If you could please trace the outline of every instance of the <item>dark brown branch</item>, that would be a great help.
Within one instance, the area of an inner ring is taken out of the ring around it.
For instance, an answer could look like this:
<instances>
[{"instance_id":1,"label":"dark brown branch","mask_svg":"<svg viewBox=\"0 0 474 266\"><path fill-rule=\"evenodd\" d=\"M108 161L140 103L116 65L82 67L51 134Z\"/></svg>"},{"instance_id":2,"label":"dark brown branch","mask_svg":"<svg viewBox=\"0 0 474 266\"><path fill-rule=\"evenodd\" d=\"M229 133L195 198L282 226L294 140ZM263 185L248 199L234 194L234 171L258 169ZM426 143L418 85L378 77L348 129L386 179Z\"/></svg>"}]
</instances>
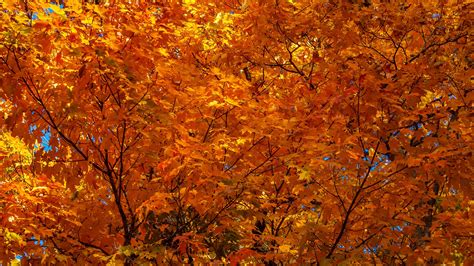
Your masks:
<instances>
[{"instance_id":1,"label":"dark brown branch","mask_svg":"<svg viewBox=\"0 0 474 266\"><path fill-rule=\"evenodd\" d=\"M365 175L362 182L361 183L348 208L342 224L339 233L334 242L332 245L330 250L326 256L327 259L331 258L344 233L346 230L349 220L351 214L354 209L355 211L356 204L359 200L359 196L362 192L364 188L364 186L372 170L372 167L376 157L380 143L380 139L377 143L376 147L369 166Z\"/></svg>"}]
</instances>

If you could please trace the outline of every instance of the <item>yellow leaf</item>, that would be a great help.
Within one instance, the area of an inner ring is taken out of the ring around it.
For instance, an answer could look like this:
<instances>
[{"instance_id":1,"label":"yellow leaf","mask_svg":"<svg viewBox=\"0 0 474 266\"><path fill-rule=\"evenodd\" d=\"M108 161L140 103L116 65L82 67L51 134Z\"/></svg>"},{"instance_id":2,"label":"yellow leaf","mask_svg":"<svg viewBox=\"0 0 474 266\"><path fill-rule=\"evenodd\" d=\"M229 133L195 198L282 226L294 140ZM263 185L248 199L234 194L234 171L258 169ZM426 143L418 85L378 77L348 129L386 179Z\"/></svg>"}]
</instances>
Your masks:
<instances>
[{"instance_id":1,"label":"yellow leaf","mask_svg":"<svg viewBox=\"0 0 474 266\"><path fill-rule=\"evenodd\" d=\"M55 4L50 4L50 6L49 6L53 11L56 14L60 16L65 17L65 13L63 9L59 6Z\"/></svg>"},{"instance_id":2,"label":"yellow leaf","mask_svg":"<svg viewBox=\"0 0 474 266\"><path fill-rule=\"evenodd\" d=\"M224 103L219 103L219 102L215 100L211 102L207 105L210 107L221 107L225 105Z\"/></svg>"},{"instance_id":3,"label":"yellow leaf","mask_svg":"<svg viewBox=\"0 0 474 266\"><path fill-rule=\"evenodd\" d=\"M218 105L219 103L219 102L215 100L211 102L207 105L210 107L212 107Z\"/></svg>"},{"instance_id":4,"label":"yellow leaf","mask_svg":"<svg viewBox=\"0 0 474 266\"><path fill-rule=\"evenodd\" d=\"M7 241L16 242L20 244L22 247L25 243L25 242L22 237L18 234L10 231L7 229L5 229L5 237Z\"/></svg>"},{"instance_id":5,"label":"yellow leaf","mask_svg":"<svg viewBox=\"0 0 474 266\"><path fill-rule=\"evenodd\" d=\"M225 98L225 102L232 105L237 106L239 107L240 105L234 100L229 98Z\"/></svg>"},{"instance_id":6,"label":"yellow leaf","mask_svg":"<svg viewBox=\"0 0 474 266\"><path fill-rule=\"evenodd\" d=\"M170 56L169 55L168 51L166 50L168 49L162 48L158 48L158 52L162 55L166 57Z\"/></svg>"},{"instance_id":7,"label":"yellow leaf","mask_svg":"<svg viewBox=\"0 0 474 266\"><path fill-rule=\"evenodd\" d=\"M308 172L308 170L303 168L299 170L299 180L310 181L311 179L311 174L309 170Z\"/></svg>"},{"instance_id":8,"label":"yellow leaf","mask_svg":"<svg viewBox=\"0 0 474 266\"><path fill-rule=\"evenodd\" d=\"M246 144L244 143L248 140L242 138L238 138L240 139L237 139L237 144L239 145Z\"/></svg>"},{"instance_id":9,"label":"yellow leaf","mask_svg":"<svg viewBox=\"0 0 474 266\"><path fill-rule=\"evenodd\" d=\"M291 246L289 245L283 245L279 246L279 248L280 252L287 253L289 253L291 249Z\"/></svg>"}]
</instances>

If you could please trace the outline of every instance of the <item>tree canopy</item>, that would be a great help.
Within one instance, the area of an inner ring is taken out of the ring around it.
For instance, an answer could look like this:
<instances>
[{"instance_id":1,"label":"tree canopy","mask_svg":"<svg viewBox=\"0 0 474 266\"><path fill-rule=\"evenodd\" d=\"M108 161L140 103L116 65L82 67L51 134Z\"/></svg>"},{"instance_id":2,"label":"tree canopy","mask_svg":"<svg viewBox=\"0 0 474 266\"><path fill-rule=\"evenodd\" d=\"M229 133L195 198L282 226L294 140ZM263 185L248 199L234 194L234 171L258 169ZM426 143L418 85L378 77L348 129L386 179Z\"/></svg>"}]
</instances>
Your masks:
<instances>
[{"instance_id":1,"label":"tree canopy","mask_svg":"<svg viewBox=\"0 0 474 266\"><path fill-rule=\"evenodd\" d=\"M0 2L0 155L0 263L14 262L109 265L239 263L275 265L292 264L408 264L473 263L473 97L472 5L469 1L285 0L246 0L78 1L5 0Z\"/></svg>"}]
</instances>

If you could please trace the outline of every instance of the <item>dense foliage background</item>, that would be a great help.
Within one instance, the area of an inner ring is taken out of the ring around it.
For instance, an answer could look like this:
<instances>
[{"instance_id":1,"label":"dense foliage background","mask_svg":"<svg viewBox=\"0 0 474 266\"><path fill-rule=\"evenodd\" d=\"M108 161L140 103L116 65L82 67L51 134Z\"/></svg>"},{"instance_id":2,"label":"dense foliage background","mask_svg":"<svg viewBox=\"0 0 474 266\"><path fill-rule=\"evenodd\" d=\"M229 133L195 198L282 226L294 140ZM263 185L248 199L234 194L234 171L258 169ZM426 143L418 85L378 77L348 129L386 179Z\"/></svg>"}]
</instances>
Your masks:
<instances>
[{"instance_id":1,"label":"dense foliage background","mask_svg":"<svg viewBox=\"0 0 474 266\"><path fill-rule=\"evenodd\" d=\"M473 90L472 4L467 1L431 1L235 0L92 1L71 0L47 3L39 0L5 0L0 2L0 172L0 263L15 262L75 264L122 264L242 263L275 265L288 264L408 264L473 263L473 208L472 120Z\"/></svg>"}]
</instances>

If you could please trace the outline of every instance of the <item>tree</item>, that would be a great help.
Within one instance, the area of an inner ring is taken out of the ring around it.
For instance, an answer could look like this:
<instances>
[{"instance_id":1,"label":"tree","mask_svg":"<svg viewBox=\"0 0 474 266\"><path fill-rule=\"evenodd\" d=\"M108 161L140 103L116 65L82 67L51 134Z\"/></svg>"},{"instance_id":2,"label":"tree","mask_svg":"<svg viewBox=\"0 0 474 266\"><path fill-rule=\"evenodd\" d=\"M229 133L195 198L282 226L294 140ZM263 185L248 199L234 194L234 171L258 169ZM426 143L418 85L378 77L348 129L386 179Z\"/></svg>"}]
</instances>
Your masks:
<instances>
[{"instance_id":1,"label":"tree","mask_svg":"<svg viewBox=\"0 0 474 266\"><path fill-rule=\"evenodd\" d=\"M11 1L2 1L0 49L0 95L2 112L0 204L1 211L0 257L5 263L20 255L26 261L77 263L164 264L222 262L244 262L274 265L293 263L344 263L435 264L444 262L469 263L472 255L472 102L472 48L469 15L472 5L453 1L396 2L378 1L208 1L67 1L45 4L41 1ZM50 134L48 146L39 144L46 131Z\"/></svg>"}]
</instances>

